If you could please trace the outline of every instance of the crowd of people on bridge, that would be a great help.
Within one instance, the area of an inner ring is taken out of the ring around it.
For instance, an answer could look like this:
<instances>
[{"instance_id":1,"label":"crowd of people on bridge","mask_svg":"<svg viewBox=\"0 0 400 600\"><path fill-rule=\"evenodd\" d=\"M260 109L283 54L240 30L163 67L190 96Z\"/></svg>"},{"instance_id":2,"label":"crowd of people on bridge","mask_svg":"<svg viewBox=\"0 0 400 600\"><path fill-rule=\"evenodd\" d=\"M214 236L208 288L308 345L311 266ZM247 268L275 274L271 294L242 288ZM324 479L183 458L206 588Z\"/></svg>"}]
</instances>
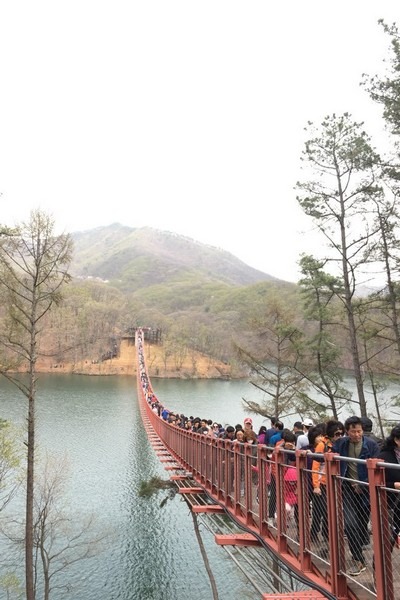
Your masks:
<instances>
[{"instance_id":1,"label":"crowd of people on bridge","mask_svg":"<svg viewBox=\"0 0 400 600\"><path fill-rule=\"evenodd\" d=\"M138 336L139 376L144 395L153 412L172 426L201 435L224 440L232 444L253 445L263 444L267 446L271 460L268 472L268 511L270 525L276 517L276 475L273 458L279 447L285 451L287 466L284 485L285 503L288 511L292 511L294 518L298 524L295 450L307 451L309 482L312 512L311 521L311 542L320 543L322 553L328 544L327 485L324 454L335 453L346 459L340 461L340 474L342 478L342 492L345 532L353 562L348 574L356 576L367 569L364 548L370 544L370 503L367 468L364 459L375 458L393 465L400 465L400 423L393 428L386 440L374 436L372 420L366 417L350 416L343 423L335 419L317 423L310 418L297 421L288 429L279 418L271 418L270 428L262 425L257 432L253 430L253 422L251 417L244 418L243 423L223 425L210 418L188 416L171 411L160 403L153 391L146 372L142 341L139 331ZM392 549L400 533L400 493L388 494L391 519L390 527L391 531L390 543ZM389 490L400 490L400 468L385 468L386 486Z\"/></svg>"}]
</instances>

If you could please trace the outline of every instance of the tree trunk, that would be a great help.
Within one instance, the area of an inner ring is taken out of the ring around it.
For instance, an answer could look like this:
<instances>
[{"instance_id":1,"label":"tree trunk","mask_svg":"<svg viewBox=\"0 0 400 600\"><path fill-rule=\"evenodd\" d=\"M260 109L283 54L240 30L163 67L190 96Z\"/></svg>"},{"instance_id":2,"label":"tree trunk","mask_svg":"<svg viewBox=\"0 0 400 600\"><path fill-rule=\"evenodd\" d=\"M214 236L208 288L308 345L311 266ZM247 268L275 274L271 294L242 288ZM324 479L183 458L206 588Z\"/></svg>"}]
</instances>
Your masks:
<instances>
[{"instance_id":1,"label":"tree trunk","mask_svg":"<svg viewBox=\"0 0 400 600\"><path fill-rule=\"evenodd\" d=\"M363 375L362 374L360 363L358 347L357 343L356 330L352 308L347 310L349 327L351 351L353 360L354 377L355 378L360 409L360 416L367 416L367 408L364 391Z\"/></svg>"},{"instance_id":2,"label":"tree trunk","mask_svg":"<svg viewBox=\"0 0 400 600\"><path fill-rule=\"evenodd\" d=\"M354 310L352 300L354 292L352 288L354 285L354 278L352 285L350 278L352 274L351 268L349 265L347 252L348 250L348 245L346 237L346 224L345 203L341 180L338 170L337 172L339 196L341 208L341 212L339 221L340 225L342 267L344 290L344 302L346 310L349 329L350 342L350 346L352 357L354 374L357 390L360 409L360 416L367 416L367 409L365 397L362 373L357 341L357 334L354 317Z\"/></svg>"},{"instance_id":3,"label":"tree trunk","mask_svg":"<svg viewBox=\"0 0 400 600\"><path fill-rule=\"evenodd\" d=\"M390 256L389 244L386 227L387 223L382 214L379 214L379 219L381 238L383 257L387 282L389 303L391 315L392 330L394 335L398 354L400 355L400 329L398 317L397 295L392 276L392 271L389 258Z\"/></svg>"},{"instance_id":4,"label":"tree trunk","mask_svg":"<svg viewBox=\"0 0 400 600\"><path fill-rule=\"evenodd\" d=\"M35 450L35 408L36 386L36 365L37 357L36 338L37 334L36 321L37 308L36 291L33 289L30 319L31 324L30 339L29 382L28 415L27 465L26 515L25 551L26 585L26 600L35 600L34 566L33 561L34 539L34 520L33 516L34 506L34 472Z\"/></svg>"},{"instance_id":5,"label":"tree trunk","mask_svg":"<svg viewBox=\"0 0 400 600\"><path fill-rule=\"evenodd\" d=\"M34 477L34 447L35 439L34 416L34 395L31 395L29 399L28 415L27 468L27 482L26 505L25 543L25 560L26 582L26 600L35 600L34 578L33 557L33 527L33 499Z\"/></svg>"},{"instance_id":6,"label":"tree trunk","mask_svg":"<svg viewBox=\"0 0 400 600\"><path fill-rule=\"evenodd\" d=\"M210 583L212 590L213 600L218 600L218 592L215 580L208 558L200 532L198 523L197 516L192 510L191 512L196 538L198 542L201 553L206 570Z\"/></svg>"}]
</instances>

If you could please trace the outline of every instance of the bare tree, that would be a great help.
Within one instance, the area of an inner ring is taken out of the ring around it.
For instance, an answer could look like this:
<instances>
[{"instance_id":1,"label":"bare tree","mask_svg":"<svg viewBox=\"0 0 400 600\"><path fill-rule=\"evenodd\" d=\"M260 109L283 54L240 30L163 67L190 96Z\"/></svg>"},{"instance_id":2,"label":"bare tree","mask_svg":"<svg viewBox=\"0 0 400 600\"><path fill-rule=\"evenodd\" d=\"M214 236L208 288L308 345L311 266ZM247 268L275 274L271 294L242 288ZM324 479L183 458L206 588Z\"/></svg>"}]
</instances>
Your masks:
<instances>
[{"instance_id":1,"label":"bare tree","mask_svg":"<svg viewBox=\"0 0 400 600\"><path fill-rule=\"evenodd\" d=\"M27 600L34 600L34 565L33 560L34 536L33 506L35 446L35 406L37 378L36 373L36 364L38 356L41 330L40 323L53 306L61 301L61 286L70 279L67 271L72 255L72 242L69 234L55 235L53 220L43 212L37 210L32 212L29 221L18 226L11 235L0 238L0 291L6 314L0 333L0 343L2 350L0 373L13 383L24 394L28 401L27 432L27 467L25 541L25 564L26 596Z\"/></svg>"},{"instance_id":2,"label":"bare tree","mask_svg":"<svg viewBox=\"0 0 400 600\"><path fill-rule=\"evenodd\" d=\"M69 466L66 457L53 457L46 455L36 468L33 507L33 562L34 596L48 600L52 597L60 597L60 593L70 591L71 586L66 576L60 577L68 568L77 563L91 558L103 549L104 541L110 537L110 532L102 528L97 528L94 515L90 514L83 518L73 513L67 503L65 490L69 475ZM22 548L25 544L24 526L20 519L10 517L2 532L15 547ZM7 585L19 590L18 579L14 580L11 572L0 581L0 585L5 589Z\"/></svg>"},{"instance_id":3,"label":"bare tree","mask_svg":"<svg viewBox=\"0 0 400 600\"><path fill-rule=\"evenodd\" d=\"M95 520L93 515L89 515L83 523L68 511L65 507L65 488L68 472L68 465L65 458L54 461L47 456L41 477L37 478L35 486L34 505L34 550L35 594L38 587L43 588L43 600L49 600L52 593L59 592L68 588L65 577L60 582L57 577L72 565L95 556L100 550L104 541L109 535L108 531L95 532Z\"/></svg>"}]
</instances>

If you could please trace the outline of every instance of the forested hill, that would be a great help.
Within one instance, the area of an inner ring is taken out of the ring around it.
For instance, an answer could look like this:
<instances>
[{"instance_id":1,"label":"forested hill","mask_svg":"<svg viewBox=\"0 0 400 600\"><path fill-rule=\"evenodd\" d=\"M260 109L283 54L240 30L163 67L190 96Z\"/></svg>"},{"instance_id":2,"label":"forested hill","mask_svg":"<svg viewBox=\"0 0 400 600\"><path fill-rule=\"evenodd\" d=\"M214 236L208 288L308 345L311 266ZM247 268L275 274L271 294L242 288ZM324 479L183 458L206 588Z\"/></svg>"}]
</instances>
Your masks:
<instances>
[{"instance_id":1,"label":"forested hill","mask_svg":"<svg viewBox=\"0 0 400 600\"><path fill-rule=\"evenodd\" d=\"M279 280L247 265L228 252L196 241L180 235L147 227L141 228L132 228L117 224L106 226L72 234L75 247L71 272L73 276L83 278L92 277L107 281L125 291L130 291L138 288L179 281L189 281L202 283L217 282L233 285L245 286L260 282Z\"/></svg>"},{"instance_id":2,"label":"forested hill","mask_svg":"<svg viewBox=\"0 0 400 600\"><path fill-rule=\"evenodd\" d=\"M73 280L63 289L63 302L56 306L47 316L40 342L40 368L51 372L128 373L122 354L125 337L134 326L148 326L163 332L158 363L153 351L149 365L155 376L195 377L216 376L244 376L248 371L237 358L236 340L249 342L257 350L259 327L263 330L262 320L268 305L271 309L281 300L287 305L298 307L297 286L272 277L247 265L228 252L195 241L186 237L149 228L133 228L115 224L108 226L71 234L74 241L73 261L69 270ZM112 363L107 362L111 351Z\"/></svg>"}]
</instances>

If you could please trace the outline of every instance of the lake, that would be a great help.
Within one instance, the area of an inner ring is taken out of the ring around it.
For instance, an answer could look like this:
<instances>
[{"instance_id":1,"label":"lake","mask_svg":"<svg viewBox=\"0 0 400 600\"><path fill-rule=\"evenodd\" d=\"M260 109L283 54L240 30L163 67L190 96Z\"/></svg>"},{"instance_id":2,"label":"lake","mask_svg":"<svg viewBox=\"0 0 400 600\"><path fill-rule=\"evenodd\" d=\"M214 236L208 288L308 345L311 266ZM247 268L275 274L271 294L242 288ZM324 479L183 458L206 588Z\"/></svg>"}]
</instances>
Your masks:
<instances>
[{"instance_id":1,"label":"lake","mask_svg":"<svg viewBox=\"0 0 400 600\"><path fill-rule=\"evenodd\" d=\"M70 474L66 489L66 510L77 523L93 512L97 517L93 535L106 531L109 535L105 549L95 557L69 567L62 576L72 588L69 593L55 592L53 598L79 600L178 600L211 598L211 591L193 530L193 523L186 503L177 497L160 509L160 502L166 494L160 493L149 500L137 497L140 483L155 475L167 479L168 475L155 455L143 429L137 401L135 379L131 377L91 377L68 375L40 376L37 409L38 453L43 456L47 450L53 456L67 455ZM240 399L249 385L244 382L206 381L198 382L155 380L154 386L159 397L164 397L179 410L185 410L185 397L190 397L186 410L209 414L218 413L235 422L244 419ZM220 546L216 546L210 532L203 530L203 535L221 599L231 600L233 591L242 598L256 598L254 590ZM21 425L25 422L26 402L21 393L5 381L0 380L0 417ZM19 507L23 515L23 502L18 502ZM1 575L5 574L5 566L1 564Z\"/></svg>"}]
</instances>

